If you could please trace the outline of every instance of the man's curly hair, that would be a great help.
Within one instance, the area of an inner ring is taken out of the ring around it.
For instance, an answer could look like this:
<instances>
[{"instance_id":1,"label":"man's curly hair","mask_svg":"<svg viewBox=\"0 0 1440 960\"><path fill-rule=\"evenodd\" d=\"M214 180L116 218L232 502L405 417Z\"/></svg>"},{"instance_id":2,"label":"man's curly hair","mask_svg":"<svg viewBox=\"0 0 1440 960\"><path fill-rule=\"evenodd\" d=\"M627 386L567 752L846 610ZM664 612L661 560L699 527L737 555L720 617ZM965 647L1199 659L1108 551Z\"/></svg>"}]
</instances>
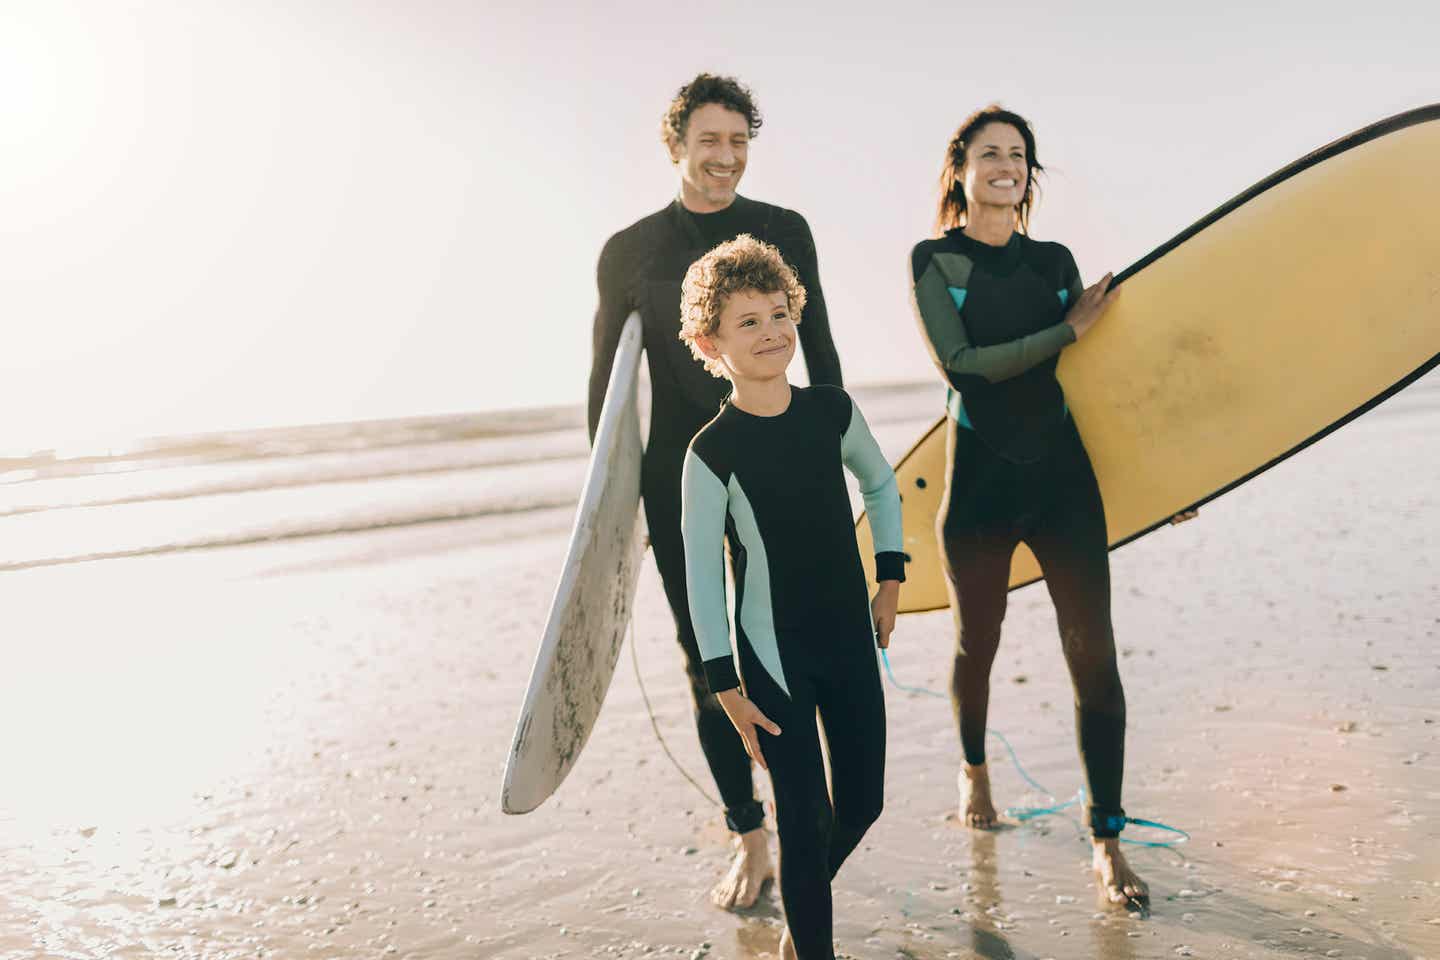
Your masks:
<instances>
[{"instance_id":1,"label":"man's curly hair","mask_svg":"<svg viewBox=\"0 0 1440 960\"><path fill-rule=\"evenodd\" d=\"M680 339L687 344L693 356L714 376L723 378L727 374L721 362L704 355L695 340L699 336L713 336L718 330L721 314L729 297L744 290L766 293L784 292L791 318L798 325L806 299L806 292L795 270L785 261L777 248L748 234L741 234L732 240L717 246L689 266L682 285Z\"/></svg>"},{"instance_id":2,"label":"man's curly hair","mask_svg":"<svg viewBox=\"0 0 1440 960\"><path fill-rule=\"evenodd\" d=\"M667 144L684 142L691 114L700 107L714 102L745 116L752 140L764 122L749 89L734 78L702 73L679 89L663 116L661 129L662 141Z\"/></svg>"}]
</instances>

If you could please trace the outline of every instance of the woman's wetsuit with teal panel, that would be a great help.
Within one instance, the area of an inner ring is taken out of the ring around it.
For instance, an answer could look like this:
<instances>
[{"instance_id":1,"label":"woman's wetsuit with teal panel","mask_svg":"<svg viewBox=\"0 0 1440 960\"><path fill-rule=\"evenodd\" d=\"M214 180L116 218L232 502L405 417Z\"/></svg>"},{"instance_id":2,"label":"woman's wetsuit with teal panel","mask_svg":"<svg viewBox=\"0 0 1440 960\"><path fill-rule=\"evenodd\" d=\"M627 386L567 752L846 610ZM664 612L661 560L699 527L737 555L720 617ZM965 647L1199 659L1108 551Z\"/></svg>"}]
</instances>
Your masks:
<instances>
[{"instance_id":1,"label":"woman's wetsuit with teal panel","mask_svg":"<svg viewBox=\"0 0 1440 960\"><path fill-rule=\"evenodd\" d=\"M755 798L750 763L742 742L707 686L689 615L680 524L682 464L691 438L716 414L729 390L728 382L710 375L679 339L681 284L690 264L717 245L745 232L776 246L796 270L808 296L797 332L812 383L842 385L841 370L831 335L812 236L805 219L797 212L737 195L730 207L704 215L686 210L678 200L612 236L603 247L598 268L599 303L594 322L594 350L590 378L588 418L592 439L597 426L620 333L630 311L640 311L651 392L651 417L642 470L642 493L652 549L686 660L700 744L721 795L728 827L739 833L759 828L763 822L762 808Z\"/></svg>"},{"instance_id":2,"label":"woman's wetsuit with teal panel","mask_svg":"<svg viewBox=\"0 0 1440 960\"><path fill-rule=\"evenodd\" d=\"M753 416L730 404L693 439L684 465L683 526L690 610L710 688L717 693L744 684L746 696L783 731L778 737L758 731L774 789L780 853L780 889L791 934L802 959L833 958L830 881L882 809L886 718L867 593L843 471L847 467L857 478L874 533L878 579L904 580L900 502L893 471L850 397L838 387L793 388L790 407L775 417ZM728 538L735 572L735 646L732 650L727 617L723 552ZM828 790L815 721L817 709L825 729L833 780Z\"/></svg>"},{"instance_id":3,"label":"woman's wetsuit with teal panel","mask_svg":"<svg viewBox=\"0 0 1440 960\"><path fill-rule=\"evenodd\" d=\"M958 636L951 694L967 763L983 764L990 675L1006 607L1011 558L1018 543L1026 542L1038 560L1056 609L1064 653L1074 686L1078 745L1088 787L1091 827L1096 837L1115 837L1121 824L1125 703L1117 665L1111 620L1108 548L1104 509L1091 465L1055 376L1060 351L1075 339L1064 315L1081 293L1080 277L1070 252L1060 244L1038 242L1016 232L1003 247L990 246L954 230L917 245L911 255L916 309L930 354L950 385L947 443L952 468L937 522Z\"/></svg>"}]
</instances>

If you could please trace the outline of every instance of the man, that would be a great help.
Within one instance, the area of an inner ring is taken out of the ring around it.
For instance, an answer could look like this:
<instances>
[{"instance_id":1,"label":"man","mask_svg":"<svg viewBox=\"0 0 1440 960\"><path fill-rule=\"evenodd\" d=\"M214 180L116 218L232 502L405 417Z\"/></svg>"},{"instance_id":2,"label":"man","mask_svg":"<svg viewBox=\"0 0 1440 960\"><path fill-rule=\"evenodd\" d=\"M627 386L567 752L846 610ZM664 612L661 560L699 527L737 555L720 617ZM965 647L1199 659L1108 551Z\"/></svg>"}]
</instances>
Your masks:
<instances>
[{"instance_id":1,"label":"man","mask_svg":"<svg viewBox=\"0 0 1440 960\"><path fill-rule=\"evenodd\" d=\"M793 211L741 197L735 192L747 166L748 146L763 122L749 90L732 78L702 73L679 90L662 120L662 139L679 176L679 194L671 203L611 237L602 249L598 269L599 304L595 319L588 407L589 431L593 441L620 333L630 312L640 311L652 393L651 422L642 471L642 493L650 540L686 660L700 743L723 800L727 825L735 835L735 857L729 872L712 891L712 901L725 908L751 906L774 871L763 826L763 810L755 797L750 763L744 744L708 686L689 614L681 533L681 475L686 450L695 433L715 416L728 391L728 383L709 374L680 339L680 286L690 264L716 245L746 233L777 246L809 293L798 332L811 383L843 386L839 361L830 332L811 233L804 218Z\"/></svg>"}]
</instances>

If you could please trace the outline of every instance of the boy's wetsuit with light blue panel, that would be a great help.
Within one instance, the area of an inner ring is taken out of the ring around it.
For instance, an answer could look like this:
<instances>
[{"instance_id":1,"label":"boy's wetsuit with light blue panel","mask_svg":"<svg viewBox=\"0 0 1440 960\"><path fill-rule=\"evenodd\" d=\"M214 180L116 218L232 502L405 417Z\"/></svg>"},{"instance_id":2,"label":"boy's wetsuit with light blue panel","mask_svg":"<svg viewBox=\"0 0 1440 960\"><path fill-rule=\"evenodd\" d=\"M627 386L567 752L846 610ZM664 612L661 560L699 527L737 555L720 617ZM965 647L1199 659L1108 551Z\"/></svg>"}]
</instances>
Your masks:
<instances>
[{"instance_id":1,"label":"boy's wetsuit with light blue panel","mask_svg":"<svg viewBox=\"0 0 1440 960\"><path fill-rule=\"evenodd\" d=\"M801 959L832 958L830 880L882 809L885 742L885 716L869 602L843 469L857 477L874 535L878 579L904 580L900 502L894 475L858 408L840 387L793 388L786 411L770 418L749 414L729 403L692 441L684 463L682 524L690 611L710 688L716 693L744 684L745 694L782 731L779 737L757 730L774 789L780 852L780 888L789 926ZM734 565L736 638L732 649L726 607L723 543L728 540ZM826 733L834 784L827 788L815 720L817 708Z\"/></svg>"},{"instance_id":2,"label":"boy's wetsuit with light blue panel","mask_svg":"<svg viewBox=\"0 0 1440 960\"><path fill-rule=\"evenodd\" d=\"M756 799L749 760L744 745L707 686L688 612L680 521L682 464L692 437L717 414L730 386L710 374L679 339L681 286L690 265L710 249L745 232L776 246L796 271L808 295L797 333L812 384L843 385L841 369L829 326L813 237L806 221L798 212L737 195L727 209L704 214L687 210L679 199L612 236L605 244L598 266L599 302L594 321L594 349L587 420L593 441L619 339L629 313L640 312L651 391L651 416L642 469L641 490L653 555L674 619L692 693L699 742L721 796L728 827L739 834L757 829L763 825L763 809Z\"/></svg>"},{"instance_id":3,"label":"boy's wetsuit with light blue panel","mask_svg":"<svg viewBox=\"0 0 1440 960\"><path fill-rule=\"evenodd\" d=\"M952 464L937 526L958 631L952 695L966 762L983 764L990 675L1006 607L1011 559L1017 544L1025 541L1036 557L1055 605L1064 653L1074 685L1077 737L1088 788L1092 831L1096 837L1114 837L1121 826L1125 707L1111 624L1108 548L1104 508L1091 465L1055 374L1061 350L1076 338L1064 317L1082 291L1078 270L1067 248L1014 233L1002 247L984 244L956 229L916 245L912 254L915 306L931 356L950 385L947 445Z\"/></svg>"}]
</instances>

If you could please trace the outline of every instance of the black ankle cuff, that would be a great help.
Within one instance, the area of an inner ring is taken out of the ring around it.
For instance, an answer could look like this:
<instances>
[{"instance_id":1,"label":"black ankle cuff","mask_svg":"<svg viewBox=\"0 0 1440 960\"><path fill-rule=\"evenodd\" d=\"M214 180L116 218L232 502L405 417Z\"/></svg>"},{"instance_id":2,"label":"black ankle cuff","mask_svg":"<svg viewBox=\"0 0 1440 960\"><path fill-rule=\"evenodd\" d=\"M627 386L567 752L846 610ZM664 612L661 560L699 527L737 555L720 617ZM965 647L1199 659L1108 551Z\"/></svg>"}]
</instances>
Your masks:
<instances>
[{"instance_id":1,"label":"black ankle cuff","mask_svg":"<svg viewBox=\"0 0 1440 960\"><path fill-rule=\"evenodd\" d=\"M1127 822L1124 810L1117 808L1113 810L1102 810L1091 807L1089 814L1092 835L1097 839L1117 838Z\"/></svg>"},{"instance_id":2,"label":"black ankle cuff","mask_svg":"<svg viewBox=\"0 0 1440 960\"><path fill-rule=\"evenodd\" d=\"M735 833L745 833L762 827L764 822L764 810L762 804L755 799L726 810L725 819L728 828Z\"/></svg>"}]
</instances>

